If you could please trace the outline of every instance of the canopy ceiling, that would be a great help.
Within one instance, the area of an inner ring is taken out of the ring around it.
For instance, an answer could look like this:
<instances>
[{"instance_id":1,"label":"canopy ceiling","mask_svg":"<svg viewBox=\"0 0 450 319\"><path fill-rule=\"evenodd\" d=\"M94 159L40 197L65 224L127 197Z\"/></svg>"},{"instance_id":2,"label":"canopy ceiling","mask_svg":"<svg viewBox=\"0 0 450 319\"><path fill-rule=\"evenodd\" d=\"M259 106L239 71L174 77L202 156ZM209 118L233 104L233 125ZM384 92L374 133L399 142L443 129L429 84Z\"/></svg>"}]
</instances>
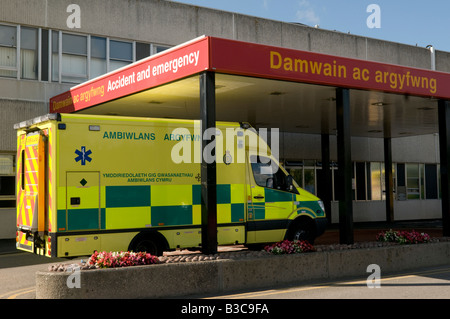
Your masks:
<instances>
[{"instance_id":1,"label":"canopy ceiling","mask_svg":"<svg viewBox=\"0 0 450 319\"><path fill-rule=\"evenodd\" d=\"M223 74L216 74L216 120L221 121L233 121L250 122L253 126L278 128L282 131L315 134L325 133L334 134L336 129L335 100L335 87ZM397 137L438 133L437 100L429 98L361 90L352 90L350 95L352 124L351 131L353 136L374 137ZM187 78L78 111L85 114L102 114L128 116L196 119L200 118L199 76L192 76Z\"/></svg>"}]
</instances>

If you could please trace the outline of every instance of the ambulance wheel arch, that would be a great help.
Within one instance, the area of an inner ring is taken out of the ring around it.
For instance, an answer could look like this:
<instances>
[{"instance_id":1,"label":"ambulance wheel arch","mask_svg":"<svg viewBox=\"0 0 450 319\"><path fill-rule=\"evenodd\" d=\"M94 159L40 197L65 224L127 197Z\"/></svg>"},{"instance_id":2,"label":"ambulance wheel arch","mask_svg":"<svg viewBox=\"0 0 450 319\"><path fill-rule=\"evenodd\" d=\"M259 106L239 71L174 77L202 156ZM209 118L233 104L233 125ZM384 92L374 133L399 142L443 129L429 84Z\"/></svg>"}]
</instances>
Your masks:
<instances>
[{"instance_id":1,"label":"ambulance wheel arch","mask_svg":"<svg viewBox=\"0 0 450 319\"><path fill-rule=\"evenodd\" d=\"M162 256L164 251L169 250L169 245L165 237L160 233L156 231L142 231L133 238L127 250L137 252L145 251L150 254L156 256Z\"/></svg>"},{"instance_id":2,"label":"ambulance wheel arch","mask_svg":"<svg viewBox=\"0 0 450 319\"><path fill-rule=\"evenodd\" d=\"M316 235L315 224L313 219L307 216L301 215L295 219L290 222L288 229L286 233L285 239L290 240L307 240L310 244L314 244L314 239L315 241Z\"/></svg>"}]
</instances>

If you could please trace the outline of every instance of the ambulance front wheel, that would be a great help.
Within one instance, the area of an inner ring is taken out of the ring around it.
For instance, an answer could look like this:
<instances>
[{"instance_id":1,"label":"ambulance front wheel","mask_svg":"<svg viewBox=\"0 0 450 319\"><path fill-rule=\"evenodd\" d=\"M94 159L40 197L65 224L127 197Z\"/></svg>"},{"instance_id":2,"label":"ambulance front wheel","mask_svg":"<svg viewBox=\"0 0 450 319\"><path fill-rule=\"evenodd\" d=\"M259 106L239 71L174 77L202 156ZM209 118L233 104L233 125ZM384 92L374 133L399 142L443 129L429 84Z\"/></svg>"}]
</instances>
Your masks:
<instances>
[{"instance_id":1,"label":"ambulance front wheel","mask_svg":"<svg viewBox=\"0 0 450 319\"><path fill-rule=\"evenodd\" d=\"M134 238L130 244L129 250L136 252L146 252L154 256L162 256L164 252L167 248L165 244L165 238L158 233L140 233Z\"/></svg>"},{"instance_id":2,"label":"ambulance front wheel","mask_svg":"<svg viewBox=\"0 0 450 319\"><path fill-rule=\"evenodd\" d=\"M314 244L314 239L315 241L316 234L314 226L314 222L308 218L303 218L293 222L293 224L289 227L289 231L287 232L286 239L293 241L294 240L307 240L310 244Z\"/></svg>"}]
</instances>

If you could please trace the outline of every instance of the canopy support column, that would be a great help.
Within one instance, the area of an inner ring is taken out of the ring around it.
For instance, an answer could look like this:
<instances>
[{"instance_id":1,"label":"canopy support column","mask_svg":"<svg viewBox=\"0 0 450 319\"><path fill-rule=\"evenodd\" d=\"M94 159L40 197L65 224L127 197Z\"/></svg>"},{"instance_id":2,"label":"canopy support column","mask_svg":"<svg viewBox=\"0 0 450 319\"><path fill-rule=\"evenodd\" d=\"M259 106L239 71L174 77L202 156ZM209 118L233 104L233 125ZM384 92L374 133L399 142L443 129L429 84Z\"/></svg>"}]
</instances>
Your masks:
<instances>
[{"instance_id":1,"label":"canopy support column","mask_svg":"<svg viewBox=\"0 0 450 319\"><path fill-rule=\"evenodd\" d=\"M450 236L450 176L449 172L450 166L450 101L443 100L439 100L438 103L439 138L440 156L441 191L442 195L442 214L443 232L443 236Z\"/></svg>"},{"instance_id":2,"label":"canopy support column","mask_svg":"<svg viewBox=\"0 0 450 319\"><path fill-rule=\"evenodd\" d=\"M330 139L328 133L321 133L321 143L322 169L321 178L322 176L321 185L322 185L320 197L323 201L327 218L330 225L331 223L331 211L332 189L332 178L330 164Z\"/></svg>"},{"instance_id":3,"label":"canopy support column","mask_svg":"<svg viewBox=\"0 0 450 319\"><path fill-rule=\"evenodd\" d=\"M211 141L205 140L205 131L216 126L216 116L215 112L216 107L215 88L215 74L212 72L203 72L200 76L200 91L201 125L202 146L201 179L201 195L202 251L205 254L213 254L217 253L217 191L217 182L215 154L204 154L203 151L208 143L213 143L214 135L211 137Z\"/></svg>"},{"instance_id":4,"label":"canopy support column","mask_svg":"<svg viewBox=\"0 0 450 319\"><path fill-rule=\"evenodd\" d=\"M351 136L350 97L350 93L349 89L341 88L336 88L336 105L337 139L338 163L338 182L337 186L341 191L339 198L339 219L340 241L341 244L354 244L353 223L352 172L351 147Z\"/></svg>"},{"instance_id":5,"label":"canopy support column","mask_svg":"<svg viewBox=\"0 0 450 319\"><path fill-rule=\"evenodd\" d=\"M386 204L386 222L390 223L394 221L394 198L393 183L392 160L392 144L390 136L389 138L384 138L384 152L385 174L385 184L386 190L385 188Z\"/></svg>"}]
</instances>

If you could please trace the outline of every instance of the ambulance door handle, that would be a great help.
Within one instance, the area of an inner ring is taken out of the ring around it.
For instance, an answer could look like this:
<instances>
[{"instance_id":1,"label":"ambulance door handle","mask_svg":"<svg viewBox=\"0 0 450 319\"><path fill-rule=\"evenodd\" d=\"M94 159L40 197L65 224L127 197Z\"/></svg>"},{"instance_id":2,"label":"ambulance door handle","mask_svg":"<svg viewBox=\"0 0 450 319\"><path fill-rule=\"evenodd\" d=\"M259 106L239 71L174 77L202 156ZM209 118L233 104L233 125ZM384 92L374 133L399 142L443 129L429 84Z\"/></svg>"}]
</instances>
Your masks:
<instances>
[{"instance_id":1,"label":"ambulance door handle","mask_svg":"<svg viewBox=\"0 0 450 319\"><path fill-rule=\"evenodd\" d=\"M80 205L81 199L80 201L80 197L74 197L70 198L70 204L73 206Z\"/></svg>"},{"instance_id":2,"label":"ambulance door handle","mask_svg":"<svg viewBox=\"0 0 450 319\"><path fill-rule=\"evenodd\" d=\"M255 199L264 199L264 196L258 195L259 196L254 196Z\"/></svg>"}]
</instances>

